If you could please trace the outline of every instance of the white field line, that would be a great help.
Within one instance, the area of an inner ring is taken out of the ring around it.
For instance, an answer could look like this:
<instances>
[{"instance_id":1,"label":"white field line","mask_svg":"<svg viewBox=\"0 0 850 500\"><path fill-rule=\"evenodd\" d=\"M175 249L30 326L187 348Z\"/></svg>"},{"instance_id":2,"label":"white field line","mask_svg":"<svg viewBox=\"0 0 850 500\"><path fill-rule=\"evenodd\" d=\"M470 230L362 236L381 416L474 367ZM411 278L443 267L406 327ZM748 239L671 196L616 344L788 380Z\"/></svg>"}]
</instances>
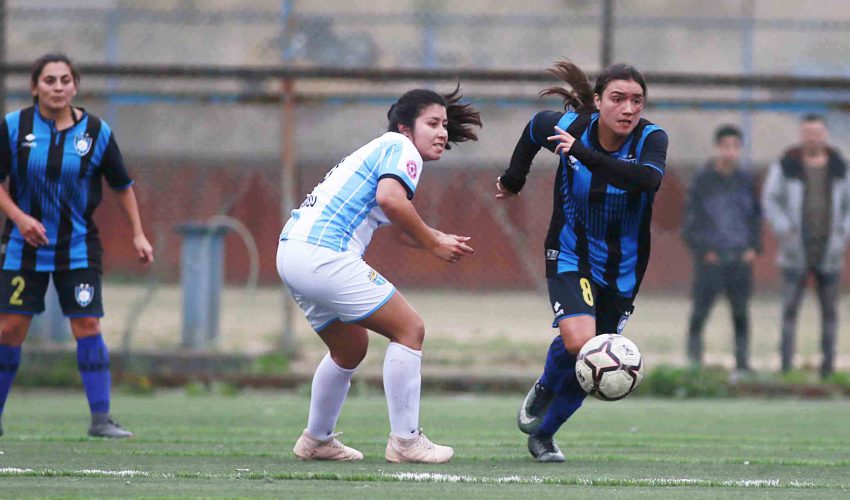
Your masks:
<instances>
[{"instance_id":1,"label":"white field line","mask_svg":"<svg viewBox=\"0 0 850 500\"><path fill-rule=\"evenodd\" d=\"M777 479L753 479L718 481L690 478L671 478L619 479L609 478L587 479L580 478L570 479L552 479L534 476L528 477L515 476L497 477L481 477L434 473L422 473L400 472L401 473L384 474L384 477L401 481L424 482L496 484L506 483L519 484L557 484L561 483L578 485L599 486L615 485L630 486L714 486L757 488L775 488L784 487L815 488L815 484L811 482L790 481L783 484Z\"/></svg>"},{"instance_id":2,"label":"white field line","mask_svg":"<svg viewBox=\"0 0 850 500\"><path fill-rule=\"evenodd\" d=\"M643 487L664 486L729 487L758 488L818 488L814 482L789 481L783 482L777 479L748 479L719 481L691 478L634 478L630 479L600 478L593 479L581 478L550 478L535 476L524 477L520 476L484 477L438 473L399 472L395 473L380 473L375 476L376 480L384 481L442 483L501 484L519 484L526 485L557 484L587 486L639 486ZM232 474L199 473L194 474L152 473L146 471L85 469L72 471L7 467L0 469L0 477L29 476L70 476L174 479L190 478L205 479L261 478L266 477L295 480L304 480L329 479L357 481L369 481L361 476L348 477L346 474L304 473L276 474L265 471L244 475L240 473Z\"/></svg>"}]
</instances>

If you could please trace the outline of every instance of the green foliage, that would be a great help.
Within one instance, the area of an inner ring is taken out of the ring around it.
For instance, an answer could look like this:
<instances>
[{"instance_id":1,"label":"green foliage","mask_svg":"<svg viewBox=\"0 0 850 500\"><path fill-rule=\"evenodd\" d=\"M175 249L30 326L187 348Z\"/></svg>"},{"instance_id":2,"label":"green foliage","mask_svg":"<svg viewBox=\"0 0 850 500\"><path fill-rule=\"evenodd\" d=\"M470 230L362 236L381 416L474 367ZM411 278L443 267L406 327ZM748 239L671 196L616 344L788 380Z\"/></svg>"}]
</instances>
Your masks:
<instances>
[{"instance_id":1,"label":"green foliage","mask_svg":"<svg viewBox=\"0 0 850 500\"><path fill-rule=\"evenodd\" d=\"M645 377L641 385L637 390L636 394L647 396L685 398L695 398L700 397L709 398L726 397L730 396L729 379L729 373L723 369L715 368L703 368L693 367L685 368L661 365L651 370Z\"/></svg>"},{"instance_id":2,"label":"green foliage","mask_svg":"<svg viewBox=\"0 0 850 500\"><path fill-rule=\"evenodd\" d=\"M814 383L814 375L808 372L800 370L793 370L781 374L780 377L782 382L789 384L796 385L804 385Z\"/></svg>"},{"instance_id":3,"label":"green foliage","mask_svg":"<svg viewBox=\"0 0 850 500\"><path fill-rule=\"evenodd\" d=\"M198 381L190 381L185 384L184 389L186 395L191 397L195 397L206 396L210 392L208 385L202 382Z\"/></svg>"},{"instance_id":4,"label":"green foliage","mask_svg":"<svg viewBox=\"0 0 850 500\"><path fill-rule=\"evenodd\" d=\"M155 388L153 383L149 377L145 375L141 375L134 373L126 373L123 375L121 387L124 391L130 394L141 395L153 395L155 392Z\"/></svg>"},{"instance_id":5,"label":"green foliage","mask_svg":"<svg viewBox=\"0 0 850 500\"><path fill-rule=\"evenodd\" d=\"M829 376L824 382L835 385L841 388L846 390L850 390L850 372L836 372Z\"/></svg>"},{"instance_id":6,"label":"green foliage","mask_svg":"<svg viewBox=\"0 0 850 500\"><path fill-rule=\"evenodd\" d=\"M240 387L234 383L226 382L215 382L212 387L212 392L219 395L223 396L232 397L237 396L240 392Z\"/></svg>"},{"instance_id":7,"label":"green foliage","mask_svg":"<svg viewBox=\"0 0 850 500\"><path fill-rule=\"evenodd\" d=\"M290 359L285 355L280 353L272 352L256 357L251 365L251 372L255 374L270 375L279 375L288 374L290 367Z\"/></svg>"},{"instance_id":8,"label":"green foliage","mask_svg":"<svg viewBox=\"0 0 850 500\"><path fill-rule=\"evenodd\" d=\"M76 354L72 352L58 353L47 358L26 359L22 361L15 383L19 386L44 387L78 387L82 385L77 365Z\"/></svg>"}]
</instances>

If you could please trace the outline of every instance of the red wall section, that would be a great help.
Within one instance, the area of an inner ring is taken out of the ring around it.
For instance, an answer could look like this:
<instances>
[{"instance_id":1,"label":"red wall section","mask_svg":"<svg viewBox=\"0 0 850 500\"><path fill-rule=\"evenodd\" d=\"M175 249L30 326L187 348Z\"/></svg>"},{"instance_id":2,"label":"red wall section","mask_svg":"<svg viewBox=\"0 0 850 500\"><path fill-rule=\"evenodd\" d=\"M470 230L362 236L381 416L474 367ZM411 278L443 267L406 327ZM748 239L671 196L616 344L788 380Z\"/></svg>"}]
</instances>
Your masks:
<instances>
[{"instance_id":1,"label":"red wall section","mask_svg":"<svg viewBox=\"0 0 850 500\"><path fill-rule=\"evenodd\" d=\"M445 287L481 290L506 289L530 289L543 283L543 242L552 210L552 171L533 171L521 195L509 201L493 199L497 169L468 169L432 167L426 170L413 201L427 223L446 232L472 236L476 254L455 265L445 264L422 251L399 246L381 230L376 233L366 257L371 264L398 285L409 287ZM275 264L277 240L282 224L280 214L280 175L276 166L240 168L169 162L165 164L136 164L136 190L146 231L155 244L157 262L153 270L161 280L179 281L180 238L175 228L182 222L204 220L219 212L239 219L253 234L260 253L261 283L278 283ZM654 203L652 256L642 289L686 291L689 286L691 271L690 257L679 235L686 190L684 184L671 168ZM106 271L120 275L141 276L146 272L135 262L129 231L113 197L107 192L95 216L104 238ZM248 255L240 239L232 233L226 237L226 279L231 282L243 282L249 272ZM774 287L778 281L774 265L775 241L766 233L764 250L756 265L756 281L758 287ZM301 169L300 196L309 192L325 173L326 167Z\"/></svg>"}]
</instances>

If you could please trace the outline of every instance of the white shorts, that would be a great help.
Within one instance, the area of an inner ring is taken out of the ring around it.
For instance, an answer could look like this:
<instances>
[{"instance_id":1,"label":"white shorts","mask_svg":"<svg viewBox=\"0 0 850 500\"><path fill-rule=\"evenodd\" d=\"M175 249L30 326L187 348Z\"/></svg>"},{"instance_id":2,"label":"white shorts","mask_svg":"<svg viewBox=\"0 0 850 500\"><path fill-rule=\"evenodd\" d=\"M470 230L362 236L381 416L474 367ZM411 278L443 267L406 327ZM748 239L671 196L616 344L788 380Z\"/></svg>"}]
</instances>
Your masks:
<instances>
[{"instance_id":1,"label":"white shorts","mask_svg":"<svg viewBox=\"0 0 850 500\"><path fill-rule=\"evenodd\" d=\"M319 332L336 320L348 323L360 321L370 316L388 301L395 292L395 286L374 270L359 256L350 252L338 252L324 247L295 240L284 240L279 242L277 257L278 272L315 331Z\"/></svg>"}]
</instances>

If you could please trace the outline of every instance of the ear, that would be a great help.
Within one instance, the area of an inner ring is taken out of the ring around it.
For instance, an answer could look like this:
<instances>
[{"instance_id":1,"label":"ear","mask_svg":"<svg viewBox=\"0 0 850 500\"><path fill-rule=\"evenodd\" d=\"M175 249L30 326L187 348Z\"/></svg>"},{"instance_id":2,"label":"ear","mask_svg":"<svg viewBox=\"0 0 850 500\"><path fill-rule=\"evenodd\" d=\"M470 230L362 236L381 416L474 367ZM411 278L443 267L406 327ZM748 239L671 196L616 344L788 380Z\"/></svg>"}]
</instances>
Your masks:
<instances>
[{"instance_id":1,"label":"ear","mask_svg":"<svg viewBox=\"0 0 850 500\"><path fill-rule=\"evenodd\" d=\"M594 93L593 97L596 108L598 109L600 108L601 100L601 95L596 93Z\"/></svg>"},{"instance_id":2,"label":"ear","mask_svg":"<svg viewBox=\"0 0 850 500\"><path fill-rule=\"evenodd\" d=\"M399 124L398 127L398 132L407 137L412 139L412 129L403 124Z\"/></svg>"}]
</instances>

